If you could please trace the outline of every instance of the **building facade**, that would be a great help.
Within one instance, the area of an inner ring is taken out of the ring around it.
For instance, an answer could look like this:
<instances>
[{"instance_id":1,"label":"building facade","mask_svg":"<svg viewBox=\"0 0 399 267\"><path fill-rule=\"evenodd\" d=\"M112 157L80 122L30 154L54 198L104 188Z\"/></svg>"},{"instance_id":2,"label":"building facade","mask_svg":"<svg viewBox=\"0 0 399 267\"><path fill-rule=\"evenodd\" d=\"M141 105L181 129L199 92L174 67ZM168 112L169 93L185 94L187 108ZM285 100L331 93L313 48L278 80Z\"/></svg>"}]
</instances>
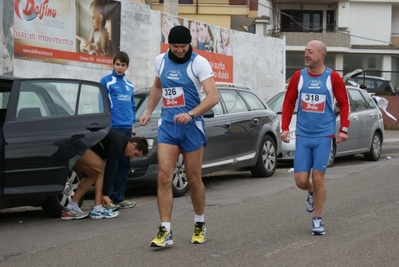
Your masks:
<instances>
[{"instance_id":1,"label":"building facade","mask_svg":"<svg viewBox=\"0 0 399 267\"><path fill-rule=\"evenodd\" d=\"M295 70L303 67L303 53L306 43L311 40L316 39L324 42L328 48L326 64L343 75L353 70L361 68L368 75L378 76L391 80L395 87L399 87L399 1L391 0L372 1L368 0L351 0L345 1L323 0L314 1L306 0L261 0L257 1L245 0L168 0L172 1L178 1L178 15L236 30L246 31L261 35L284 38L286 46L286 79L290 77ZM152 0L152 9L163 11L164 0Z\"/></svg>"},{"instance_id":2,"label":"building facade","mask_svg":"<svg viewBox=\"0 0 399 267\"><path fill-rule=\"evenodd\" d=\"M112 68L112 57L93 50L82 49L82 37L89 37L92 24L89 10L92 0L55 0L34 2L38 5L44 4L47 10L51 10L43 20L39 16L25 17L24 11L27 1L0 1L0 38L3 44L0 48L0 66L2 70L0 74L24 77L62 77L95 80L100 80L104 75L109 74ZM242 31L235 31L225 28L231 34L229 38L230 50L225 51L221 44L221 26L208 25L214 35L213 44L214 51L197 51L207 58L219 80L248 85L266 101L284 88L285 80L285 47L283 39L257 35ZM109 39L118 41L120 50L124 51L130 56L130 64L126 74L137 88L151 86L155 77L154 66L154 60L167 44L161 39L165 36L163 18L172 16L165 13L150 9L147 3L128 0L112 0L112 5L120 6L120 15L115 15L115 9L111 12L114 17L109 19L110 24L118 27L111 27L111 35L107 30ZM173 21L178 21L183 25L189 25L188 21L174 16ZM40 10L40 6L35 10L29 5L29 11Z\"/></svg>"}]
</instances>

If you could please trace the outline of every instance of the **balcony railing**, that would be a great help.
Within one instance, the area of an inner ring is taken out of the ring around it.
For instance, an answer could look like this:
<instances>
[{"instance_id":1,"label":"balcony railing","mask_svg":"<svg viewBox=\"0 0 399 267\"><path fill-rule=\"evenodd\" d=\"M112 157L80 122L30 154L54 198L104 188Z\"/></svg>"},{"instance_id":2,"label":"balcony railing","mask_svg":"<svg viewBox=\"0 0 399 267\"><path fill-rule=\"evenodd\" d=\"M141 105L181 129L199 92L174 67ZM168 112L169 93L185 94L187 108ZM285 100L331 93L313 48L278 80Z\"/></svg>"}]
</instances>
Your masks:
<instances>
[{"instance_id":1,"label":"balcony railing","mask_svg":"<svg viewBox=\"0 0 399 267\"><path fill-rule=\"evenodd\" d=\"M258 10L258 3L250 0L178 0L179 5L180 4L190 4L199 5L203 4L210 5L243 5L249 7L249 10ZM153 0L152 3L156 3L163 4L165 0Z\"/></svg>"},{"instance_id":2,"label":"balcony railing","mask_svg":"<svg viewBox=\"0 0 399 267\"><path fill-rule=\"evenodd\" d=\"M350 47L350 36L346 34L338 32L330 33L324 33L308 32L304 33L300 32L280 32L280 35L286 37L286 46L302 46L312 40L320 40L328 46L348 47Z\"/></svg>"}]
</instances>

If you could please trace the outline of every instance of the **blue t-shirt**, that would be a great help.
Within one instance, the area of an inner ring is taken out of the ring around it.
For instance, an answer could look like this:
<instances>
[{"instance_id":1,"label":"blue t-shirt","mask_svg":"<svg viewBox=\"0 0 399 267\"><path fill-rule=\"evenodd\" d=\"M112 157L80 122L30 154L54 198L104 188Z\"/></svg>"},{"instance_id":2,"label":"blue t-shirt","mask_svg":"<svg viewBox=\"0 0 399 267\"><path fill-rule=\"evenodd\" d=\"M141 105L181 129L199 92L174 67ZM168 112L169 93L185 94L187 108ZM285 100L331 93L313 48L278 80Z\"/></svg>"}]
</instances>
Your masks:
<instances>
[{"instance_id":1,"label":"blue t-shirt","mask_svg":"<svg viewBox=\"0 0 399 267\"><path fill-rule=\"evenodd\" d=\"M108 75L103 77L100 82L105 88L109 100L111 111L111 116L112 120L111 127L114 128L131 128L135 120L135 111L134 90L134 86L129 80L125 78L125 74L119 75L114 71Z\"/></svg>"},{"instance_id":2,"label":"blue t-shirt","mask_svg":"<svg viewBox=\"0 0 399 267\"><path fill-rule=\"evenodd\" d=\"M163 57L163 67L160 71L159 76L163 90L162 97L163 105L161 117L165 121L174 122L174 116L180 113L184 113L190 111L200 104L201 98L201 88L199 78L193 73L193 61L198 55L193 52L190 59L186 62L181 64L175 62L169 59L168 53L165 53ZM191 122L198 120L203 120L203 116L199 116L194 118Z\"/></svg>"},{"instance_id":3,"label":"blue t-shirt","mask_svg":"<svg viewBox=\"0 0 399 267\"><path fill-rule=\"evenodd\" d=\"M306 68L301 70L298 86L298 104L297 119L296 134L301 136L310 137L319 137L332 135L336 135L336 116L334 112L335 99L331 81L331 74L332 70L330 68L326 68L324 72L318 76L311 76L308 72Z\"/></svg>"}]
</instances>

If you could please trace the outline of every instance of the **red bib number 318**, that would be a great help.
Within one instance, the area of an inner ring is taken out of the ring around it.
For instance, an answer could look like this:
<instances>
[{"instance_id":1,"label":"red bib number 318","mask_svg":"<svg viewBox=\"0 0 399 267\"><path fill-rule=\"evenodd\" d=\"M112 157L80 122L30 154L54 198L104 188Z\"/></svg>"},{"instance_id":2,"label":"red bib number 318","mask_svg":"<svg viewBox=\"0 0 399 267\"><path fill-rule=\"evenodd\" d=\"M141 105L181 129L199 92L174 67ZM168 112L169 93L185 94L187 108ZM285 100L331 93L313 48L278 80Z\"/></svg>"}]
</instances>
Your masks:
<instances>
[{"instance_id":1,"label":"red bib number 318","mask_svg":"<svg viewBox=\"0 0 399 267\"><path fill-rule=\"evenodd\" d=\"M312 94L305 93L301 95L301 107L304 112L309 112L324 113L326 101L326 95Z\"/></svg>"}]
</instances>

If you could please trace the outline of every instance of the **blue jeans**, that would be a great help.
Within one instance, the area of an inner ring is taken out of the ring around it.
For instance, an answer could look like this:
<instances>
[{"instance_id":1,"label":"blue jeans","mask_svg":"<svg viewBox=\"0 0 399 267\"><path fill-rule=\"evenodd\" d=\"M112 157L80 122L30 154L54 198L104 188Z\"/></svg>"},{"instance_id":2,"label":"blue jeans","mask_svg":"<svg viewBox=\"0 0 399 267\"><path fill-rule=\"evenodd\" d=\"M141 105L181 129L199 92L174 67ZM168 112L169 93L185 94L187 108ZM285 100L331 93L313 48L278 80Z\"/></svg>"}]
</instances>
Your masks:
<instances>
[{"instance_id":1,"label":"blue jeans","mask_svg":"<svg viewBox=\"0 0 399 267\"><path fill-rule=\"evenodd\" d=\"M130 159L124 156L121 156L118 161L118 162L113 184L111 184L109 192L110 192L110 198L114 203L118 203L124 201L125 199L125 191L128 175L130 160ZM116 130L121 133L127 137L132 137L132 129L130 128L113 128Z\"/></svg>"}]
</instances>

